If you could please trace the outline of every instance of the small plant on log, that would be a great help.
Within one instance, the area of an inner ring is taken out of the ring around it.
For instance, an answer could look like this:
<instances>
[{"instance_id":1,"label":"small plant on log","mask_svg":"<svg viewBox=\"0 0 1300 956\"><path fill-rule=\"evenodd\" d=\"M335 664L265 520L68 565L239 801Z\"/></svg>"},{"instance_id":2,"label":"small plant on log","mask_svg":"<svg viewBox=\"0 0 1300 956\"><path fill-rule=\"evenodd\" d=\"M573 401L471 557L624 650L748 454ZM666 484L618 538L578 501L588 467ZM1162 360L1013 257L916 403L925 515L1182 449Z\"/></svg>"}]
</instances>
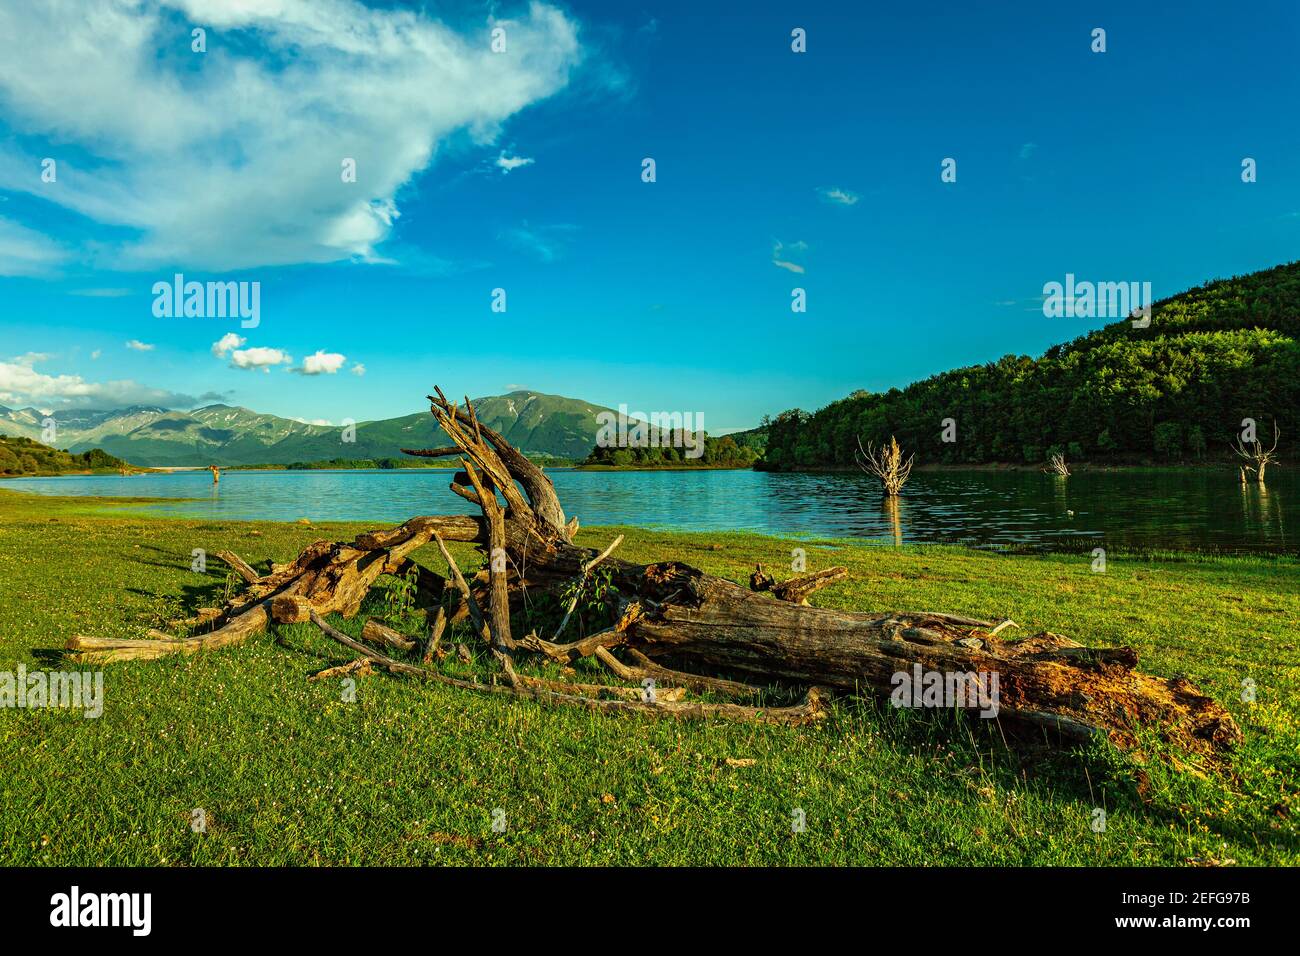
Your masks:
<instances>
[{"instance_id":1,"label":"small plant on log","mask_svg":"<svg viewBox=\"0 0 1300 956\"><path fill-rule=\"evenodd\" d=\"M385 616L394 622L401 623L415 610L418 579L418 573L415 567L411 567L403 574L394 576L385 592L384 600Z\"/></svg>"},{"instance_id":2,"label":"small plant on log","mask_svg":"<svg viewBox=\"0 0 1300 956\"><path fill-rule=\"evenodd\" d=\"M909 477L915 455L910 455L904 460L902 451L895 438L891 436L890 442L877 450L870 441L864 448L859 437L858 448L855 456L858 464L863 470L879 479L887 497L897 497Z\"/></svg>"},{"instance_id":3,"label":"small plant on log","mask_svg":"<svg viewBox=\"0 0 1300 956\"><path fill-rule=\"evenodd\" d=\"M580 632L584 634L593 626L607 626L612 623L613 609L617 600L610 569L598 566L587 576L566 584L559 593L561 607L574 607Z\"/></svg>"},{"instance_id":4,"label":"small plant on log","mask_svg":"<svg viewBox=\"0 0 1300 956\"><path fill-rule=\"evenodd\" d=\"M65 651L75 662L96 663L210 652L248 640L274 624L310 622L356 657L338 666L360 672L366 667L480 694L505 696L605 712L683 719L719 719L797 725L824 718L831 694L890 700L899 675L916 670L963 678L980 673L999 675L997 737L1060 746L1101 739L1132 749L1149 729L1173 751L1217 761L1242 737L1230 713L1184 678L1159 678L1137 671L1137 654L1127 647L1090 647L1046 631L1013 642L1005 632L1009 624L932 611L852 611L811 606L808 597L846 576L845 568L830 568L778 582L758 566L748 587L671 559L641 565L614 557L621 535L600 551L576 545L577 518L567 518L549 476L478 418L470 401L459 407L435 388L430 411L453 445L406 452L423 457L459 456L462 469L452 477L451 490L478 508L480 514L415 516L399 527L365 532L346 542L314 541L292 561L261 575L231 552L213 552L249 582L220 609L201 609L194 621L211 622L211 632L186 638L155 632L142 639L72 636ZM436 613L426 642L368 620L358 641L326 622L328 615L355 616L379 576L412 575L418 593ZM444 672L443 665L474 656L462 642L448 655L440 640L455 622L504 680L490 683ZM548 638L532 630L518 638L511 628L538 594L552 596L566 611ZM614 610L612 623L592 633L567 640L566 627L582 601L605 600ZM590 684L520 672L525 662L572 675L571 665L586 658L604 666L612 683ZM448 547L447 541L474 543L486 559L467 580ZM412 553L435 544L447 570L446 577L413 562ZM891 441L892 466L881 469L903 485L910 467ZM797 703L774 705L766 687L790 688L803 696ZM646 679L654 680L655 695L642 696Z\"/></svg>"}]
</instances>

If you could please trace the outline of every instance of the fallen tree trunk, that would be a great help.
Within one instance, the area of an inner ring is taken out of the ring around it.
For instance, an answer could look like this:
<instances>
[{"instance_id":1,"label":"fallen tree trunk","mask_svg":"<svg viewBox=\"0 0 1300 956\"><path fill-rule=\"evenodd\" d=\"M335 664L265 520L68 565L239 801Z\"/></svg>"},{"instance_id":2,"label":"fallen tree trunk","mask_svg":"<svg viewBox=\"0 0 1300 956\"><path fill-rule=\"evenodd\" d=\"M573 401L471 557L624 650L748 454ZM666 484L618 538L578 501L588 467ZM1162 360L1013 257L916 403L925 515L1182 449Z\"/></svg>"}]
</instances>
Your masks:
<instances>
[{"instance_id":1,"label":"fallen tree trunk","mask_svg":"<svg viewBox=\"0 0 1300 956\"><path fill-rule=\"evenodd\" d=\"M405 525L388 533L389 546L367 547L359 540L349 543L316 542L308 546L293 563L270 575L253 579L248 591L231 599L211 621L217 627L208 634L179 638L163 635L152 641L74 635L65 646L73 662L98 664L215 650L242 642L264 630L272 617L283 624L307 620L311 608L323 614L337 612L350 618L359 609L362 599L382 573L397 574L408 564L408 555L430 541L439 528L459 540L477 538L481 527L472 519L451 518L446 521L425 520L409 528ZM238 556L225 552L232 562L248 567ZM432 579L442 580L431 572L425 573Z\"/></svg>"},{"instance_id":2,"label":"fallen tree trunk","mask_svg":"<svg viewBox=\"0 0 1300 956\"><path fill-rule=\"evenodd\" d=\"M250 580L249 591L225 605L209 635L148 641L75 637L67 647L75 660L104 662L214 649L244 640L269 624L312 621L326 634L388 671L479 691L585 706L597 710L801 723L821 717L827 692L874 697L906 706L964 708L997 719L999 728L1027 731L1055 745L1102 737L1123 748L1136 746L1141 727L1153 728L1164 741L1197 754L1219 756L1241 738L1227 710L1182 679L1163 679L1138 672L1136 655L1129 648L1089 648L1049 632L1010 642L1001 633L1008 626L939 612L851 612L808 606L809 595L848 576L845 568L827 568L778 583L758 567L746 587L676 561L637 565L612 555L619 539L600 551L578 547L571 541L578 521L566 517L548 477L498 433L478 422L471 402L460 408L439 392L430 398L432 414L455 445L408 453L426 456L461 455L463 469L452 477L452 490L481 509L482 516L419 516L394 529L366 532L349 543L316 542L273 574L260 577L234 555L222 556ZM422 663L399 661L330 627L323 618L333 611L350 618L380 574L407 573L414 567L427 597L455 596L459 606L439 614L425 646L372 623L364 636L398 653L412 652ZM432 667L445 626L463 618L500 666L510 686L487 685L438 674ZM662 699L627 700L627 687L593 690L593 686L520 674L514 664L525 655L560 664L595 655L616 678L675 688ZM609 582L616 624L604 631L560 644L565 626L597 566ZM535 633L514 636L512 612L535 593L568 594L564 618L548 640ZM759 698L772 689L804 690L804 703L785 708L672 700L686 693L716 694L733 699ZM483 569L466 579L445 545L447 541L473 542L486 555ZM433 541L449 569L446 579L413 563L409 555Z\"/></svg>"},{"instance_id":3,"label":"fallen tree trunk","mask_svg":"<svg viewBox=\"0 0 1300 956\"><path fill-rule=\"evenodd\" d=\"M813 683L847 692L893 699L898 688L912 684L918 666L923 675L997 675L997 718L1017 726L1048 729L1075 741L1101 735L1122 747L1135 746L1138 727L1152 725L1163 730L1166 737L1193 751L1212 751L1238 742L1240 733L1228 712L1185 680L1168 680L1136 672L1136 654L1130 649L1088 649L1062 636L1045 633L1013 643L993 635L993 624L961 621L930 613L854 613L758 600L741 586L675 563L646 567L641 596L673 593L674 598L631 624L625 641L651 658L683 661L693 669L708 669L798 684ZM970 710L990 710L974 701Z\"/></svg>"}]
</instances>

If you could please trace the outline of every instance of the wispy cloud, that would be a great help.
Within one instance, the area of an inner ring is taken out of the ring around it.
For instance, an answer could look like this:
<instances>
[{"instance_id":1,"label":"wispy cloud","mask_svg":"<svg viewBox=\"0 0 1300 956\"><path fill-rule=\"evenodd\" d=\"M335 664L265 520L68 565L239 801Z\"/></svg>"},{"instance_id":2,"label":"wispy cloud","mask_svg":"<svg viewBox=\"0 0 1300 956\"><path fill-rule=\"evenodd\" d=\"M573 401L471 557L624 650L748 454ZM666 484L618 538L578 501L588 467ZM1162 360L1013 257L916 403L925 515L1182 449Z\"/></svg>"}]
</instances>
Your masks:
<instances>
[{"instance_id":1,"label":"wispy cloud","mask_svg":"<svg viewBox=\"0 0 1300 956\"><path fill-rule=\"evenodd\" d=\"M807 243L802 241L786 244L776 239L772 252L772 264L777 267L798 274L804 274L806 270L804 265L792 260L801 257L808 249Z\"/></svg>"},{"instance_id":2,"label":"wispy cloud","mask_svg":"<svg viewBox=\"0 0 1300 956\"><path fill-rule=\"evenodd\" d=\"M822 187L817 190L823 201L836 205L853 206L859 202L860 196L850 191L835 187Z\"/></svg>"},{"instance_id":3,"label":"wispy cloud","mask_svg":"<svg viewBox=\"0 0 1300 956\"><path fill-rule=\"evenodd\" d=\"M54 357L51 353L32 352L28 352L12 358L12 361L16 364L30 367L36 364L47 362Z\"/></svg>"},{"instance_id":4,"label":"wispy cloud","mask_svg":"<svg viewBox=\"0 0 1300 956\"><path fill-rule=\"evenodd\" d=\"M19 277L41 277L54 274L70 257L69 253L55 241L42 233L0 216L0 275ZM4 184L0 178L0 188Z\"/></svg>"},{"instance_id":5,"label":"wispy cloud","mask_svg":"<svg viewBox=\"0 0 1300 956\"><path fill-rule=\"evenodd\" d=\"M542 262L549 263L559 259L566 250L568 238L577 230L576 226L569 224L561 224L542 226L532 226L526 221L520 225L506 230L499 236L512 245L534 256Z\"/></svg>"},{"instance_id":6,"label":"wispy cloud","mask_svg":"<svg viewBox=\"0 0 1300 956\"><path fill-rule=\"evenodd\" d=\"M1018 159L1022 161L1026 161L1031 158L1038 148L1038 144L1032 142L1028 142L1021 145L1018 154Z\"/></svg>"},{"instance_id":7,"label":"wispy cloud","mask_svg":"<svg viewBox=\"0 0 1300 956\"><path fill-rule=\"evenodd\" d=\"M155 345L135 339L131 339L125 343L126 348L134 351L147 352L155 350Z\"/></svg>"},{"instance_id":8,"label":"wispy cloud","mask_svg":"<svg viewBox=\"0 0 1300 956\"><path fill-rule=\"evenodd\" d=\"M517 156L512 156L503 150L496 159L494 165L501 170L504 175L516 169L534 164L535 160L532 158Z\"/></svg>"},{"instance_id":9,"label":"wispy cloud","mask_svg":"<svg viewBox=\"0 0 1300 956\"><path fill-rule=\"evenodd\" d=\"M125 288L88 288L82 289L70 290L68 294L75 296L97 298L115 298L124 297L130 295L132 290Z\"/></svg>"}]
</instances>

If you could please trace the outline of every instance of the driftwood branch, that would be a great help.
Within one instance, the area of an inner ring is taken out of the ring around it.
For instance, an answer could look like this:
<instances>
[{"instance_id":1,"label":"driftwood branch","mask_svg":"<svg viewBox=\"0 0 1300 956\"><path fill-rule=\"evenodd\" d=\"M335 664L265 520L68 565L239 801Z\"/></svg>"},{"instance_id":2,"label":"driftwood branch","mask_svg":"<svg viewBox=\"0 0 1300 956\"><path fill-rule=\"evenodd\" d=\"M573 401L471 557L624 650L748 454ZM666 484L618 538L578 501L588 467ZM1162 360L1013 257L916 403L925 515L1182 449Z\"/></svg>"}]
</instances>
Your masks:
<instances>
[{"instance_id":1,"label":"driftwood branch","mask_svg":"<svg viewBox=\"0 0 1300 956\"><path fill-rule=\"evenodd\" d=\"M765 573L760 563L750 578L750 589L754 591L767 592L780 600L806 605L808 596L817 591L833 583L847 578L848 572L846 567L835 567L795 577L779 583Z\"/></svg>"},{"instance_id":2,"label":"driftwood branch","mask_svg":"<svg viewBox=\"0 0 1300 956\"><path fill-rule=\"evenodd\" d=\"M227 550L212 551L213 556L218 558L234 570L245 582L250 584L257 583L261 577L252 567L235 553Z\"/></svg>"}]
</instances>

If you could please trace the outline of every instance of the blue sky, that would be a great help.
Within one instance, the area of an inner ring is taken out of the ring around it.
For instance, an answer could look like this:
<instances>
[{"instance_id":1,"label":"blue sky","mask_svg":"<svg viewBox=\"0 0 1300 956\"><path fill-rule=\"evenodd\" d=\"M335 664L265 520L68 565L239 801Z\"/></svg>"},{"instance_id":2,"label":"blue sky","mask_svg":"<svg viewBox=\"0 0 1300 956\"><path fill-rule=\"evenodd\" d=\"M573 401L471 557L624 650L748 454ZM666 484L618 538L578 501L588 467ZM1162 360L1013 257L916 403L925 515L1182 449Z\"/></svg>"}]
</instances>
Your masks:
<instances>
[{"instance_id":1,"label":"blue sky","mask_svg":"<svg viewBox=\"0 0 1300 956\"><path fill-rule=\"evenodd\" d=\"M0 13L0 405L60 408L155 402L183 407L220 400L303 420L377 419L417 411L435 382L450 394L490 395L520 386L643 411L702 411L709 431L741 428L791 406L813 409L859 388L887 389L951 367L1044 350L1106 321L1043 317L1041 287L1052 280L1150 281L1157 299L1206 280L1300 259L1300 131L1294 49L1300 22L1295 5L1033 3L922 5L748 3L388 4L270 2L195 0L127 5L22 1ZM151 288L180 270L190 279L260 281L262 319L254 330L228 318L155 318ZM341 157L357 159L357 183L340 182ZM207 53L191 51L191 26L206 26ZM807 313L790 312L792 288L807 290ZM506 52L489 50L492 25L505 28ZM1242 158L1257 160L1258 182L1241 182ZM807 30L807 53L791 52L790 31ZM44 157L57 159L57 182L40 182ZM943 158L957 160L957 182L940 182ZM657 182L641 182L642 158L655 158ZM507 312L491 312L492 289L506 289ZM1106 53L1091 52L1093 28L1106 29ZM213 351L227 333L243 341Z\"/></svg>"}]
</instances>

